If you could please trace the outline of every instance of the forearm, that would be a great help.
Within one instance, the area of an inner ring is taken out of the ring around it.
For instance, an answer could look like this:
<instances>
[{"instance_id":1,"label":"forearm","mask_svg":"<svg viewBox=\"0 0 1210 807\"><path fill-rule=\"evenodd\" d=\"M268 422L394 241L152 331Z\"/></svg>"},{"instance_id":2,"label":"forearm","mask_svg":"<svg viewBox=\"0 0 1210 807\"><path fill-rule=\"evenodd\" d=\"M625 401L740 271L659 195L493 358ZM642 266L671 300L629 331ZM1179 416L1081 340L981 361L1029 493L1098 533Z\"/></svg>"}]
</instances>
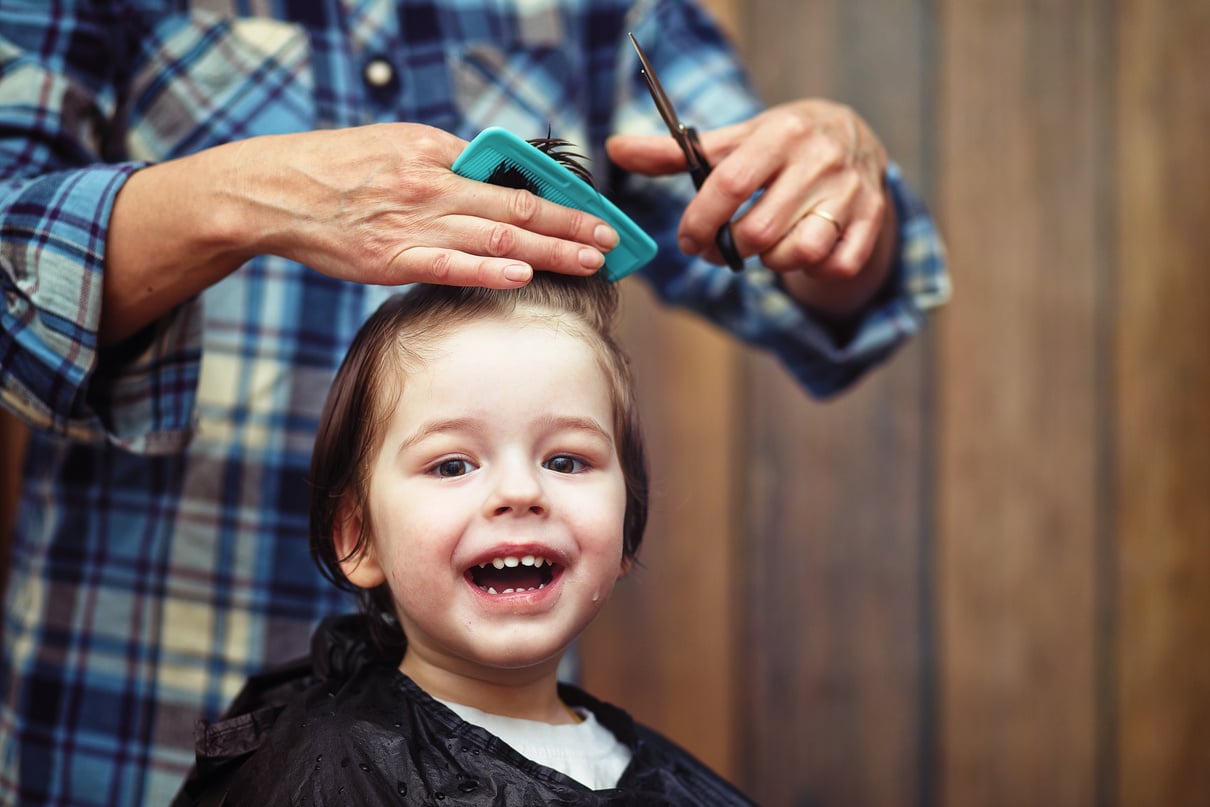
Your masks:
<instances>
[{"instance_id":1,"label":"forearm","mask_svg":"<svg viewBox=\"0 0 1210 807\"><path fill-rule=\"evenodd\" d=\"M426 127L399 125L397 130L372 127L265 136L220 145L186 157L145 168L129 178L114 203L106 252L100 342L111 345L137 332L216 283L258 254L271 254L293 260L331 276L371 283L399 282L386 270L395 240L418 204L416 200L397 198L404 154L437 151L436 168L445 172L463 144L456 138ZM386 209L398 218L385 226ZM431 146L429 140L439 140L440 149Z\"/></svg>"},{"instance_id":2,"label":"forearm","mask_svg":"<svg viewBox=\"0 0 1210 807\"><path fill-rule=\"evenodd\" d=\"M616 245L616 234L596 218L525 192L464 179L449 170L467 142L443 130L422 124L392 123L253 138L146 169L129 181L117 200L107 254L102 340L109 343L128 336L217 281L254 255L275 254L337 279L380 285L428 282L510 288L526 283L534 268L581 275L596 271L605 262L602 252Z\"/></svg>"},{"instance_id":3,"label":"forearm","mask_svg":"<svg viewBox=\"0 0 1210 807\"><path fill-rule=\"evenodd\" d=\"M229 190L235 180L232 156L238 145L220 147L184 158L144 168L129 178L115 199L106 246L99 342L103 345L115 344L141 330L226 276L255 253L250 236L256 225L243 216L244 208L234 203Z\"/></svg>"}]
</instances>

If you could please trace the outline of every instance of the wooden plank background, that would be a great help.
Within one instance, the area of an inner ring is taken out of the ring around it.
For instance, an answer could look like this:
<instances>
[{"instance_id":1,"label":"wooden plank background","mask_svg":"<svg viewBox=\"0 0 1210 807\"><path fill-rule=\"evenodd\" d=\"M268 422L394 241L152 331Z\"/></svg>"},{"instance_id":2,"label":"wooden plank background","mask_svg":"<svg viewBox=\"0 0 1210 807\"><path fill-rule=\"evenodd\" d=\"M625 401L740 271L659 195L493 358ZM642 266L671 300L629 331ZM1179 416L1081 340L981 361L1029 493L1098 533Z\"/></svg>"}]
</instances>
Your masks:
<instances>
[{"instance_id":1,"label":"wooden plank background","mask_svg":"<svg viewBox=\"0 0 1210 807\"><path fill-rule=\"evenodd\" d=\"M1106 167L1101 102L1101 7L1090 0L1032 7L951 0L940 5L948 30L942 54L941 201L961 295L942 323L940 343L938 520L938 607L945 653L940 659L943 777L938 786L946 804L1092 804L1096 795L1097 680L1094 666L1096 555L1098 400L1097 291L1103 268L1104 206L1097 178Z\"/></svg>"},{"instance_id":2,"label":"wooden plank background","mask_svg":"<svg viewBox=\"0 0 1210 807\"><path fill-rule=\"evenodd\" d=\"M745 351L685 316L663 312L639 288L628 289L625 327L638 374L655 475L653 511L643 562L580 645L585 684L670 734L769 806L1210 805L1210 319L1210 137L1210 4L1202 0L1072 0L1050 4L946 0L712 0L771 102L819 93L851 104L870 121L938 216L949 242L956 298L921 338L851 392L826 404L807 400L768 358ZM0 486L14 482L21 435L0 418Z\"/></svg>"},{"instance_id":3,"label":"wooden plank background","mask_svg":"<svg viewBox=\"0 0 1210 807\"><path fill-rule=\"evenodd\" d=\"M1110 692L1116 721L1115 769L1106 776L1124 804L1210 804L1210 558L1210 272L1206 271L1210 244L1210 150L1210 3L1128 0L1119 4L1111 125L1117 139L1109 172L1118 182L1111 200L1117 283L1108 306L1114 324L1103 337L1113 357L1107 387L1116 405L1110 429L1114 460L1109 488L1113 503L1116 635L1106 654L1116 671Z\"/></svg>"}]
</instances>

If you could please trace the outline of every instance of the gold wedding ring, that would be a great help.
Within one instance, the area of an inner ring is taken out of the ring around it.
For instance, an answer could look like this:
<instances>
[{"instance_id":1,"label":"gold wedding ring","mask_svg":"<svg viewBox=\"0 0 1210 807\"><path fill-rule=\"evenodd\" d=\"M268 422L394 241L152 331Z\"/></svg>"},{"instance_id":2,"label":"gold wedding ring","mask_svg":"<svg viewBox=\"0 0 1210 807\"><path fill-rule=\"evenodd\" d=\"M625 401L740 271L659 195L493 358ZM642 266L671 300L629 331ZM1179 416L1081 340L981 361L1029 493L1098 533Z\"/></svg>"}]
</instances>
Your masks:
<instances>
[{"instance_id":1,"label":"gold wedding ring","mask_svg":"<svg viewBox=\"0 0 1210 807\"><path fill-rule=\"evenodd\" d=\"M812 209L805 214L807 216L815 215L831 223L835 229L838 239L842 234L842 227L835 217L823 210L817 209Z\"/></svg>"}]
</instances>

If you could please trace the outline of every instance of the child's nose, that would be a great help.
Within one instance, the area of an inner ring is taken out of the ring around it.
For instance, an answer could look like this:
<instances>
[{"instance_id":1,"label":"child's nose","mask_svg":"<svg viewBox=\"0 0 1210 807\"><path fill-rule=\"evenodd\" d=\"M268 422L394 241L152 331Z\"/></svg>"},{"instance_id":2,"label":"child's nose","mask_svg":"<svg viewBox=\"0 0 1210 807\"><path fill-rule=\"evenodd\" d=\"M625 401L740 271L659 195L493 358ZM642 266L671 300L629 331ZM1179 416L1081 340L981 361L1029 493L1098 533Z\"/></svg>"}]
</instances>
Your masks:
<instances>
[{"instance_id":1,"label":"child's nose","mask_svg":"<svg viewBox=\"0 0 1210 807\"><path fill-rule=\"evenodd\" d=\"M545 491L540 476L541 470L527 462L506 463L501 467L489 499L488 508L491 515L520 514L528 513L538 515L544 514L548 508Z\"/></svg>"}]
</instances>

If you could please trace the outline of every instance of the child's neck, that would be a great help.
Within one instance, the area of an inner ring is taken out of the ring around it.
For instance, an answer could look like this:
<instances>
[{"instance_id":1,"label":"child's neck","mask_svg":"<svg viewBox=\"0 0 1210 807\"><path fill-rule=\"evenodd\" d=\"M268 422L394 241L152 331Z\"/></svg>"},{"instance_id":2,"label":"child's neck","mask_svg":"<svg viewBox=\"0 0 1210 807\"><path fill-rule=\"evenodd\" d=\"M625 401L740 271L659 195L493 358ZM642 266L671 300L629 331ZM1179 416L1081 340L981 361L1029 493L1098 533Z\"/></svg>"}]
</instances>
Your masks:
<instances>
[{"instance_id":1,"label":"child's neck","mask_svg":"<svg viewBox=\"0 0 1210 807\"><path fill-rule=\"evenodd\" d=\"M579 720L558 697L557 659L538 667L521 670L494 670L490 679L483 677L481 667L463 671L433 664L419 654L408 651L400 664L400 670L430 695L438 699L464 705L492 714L554 724L573 724Z\"/></svg>"}]
</instances>

